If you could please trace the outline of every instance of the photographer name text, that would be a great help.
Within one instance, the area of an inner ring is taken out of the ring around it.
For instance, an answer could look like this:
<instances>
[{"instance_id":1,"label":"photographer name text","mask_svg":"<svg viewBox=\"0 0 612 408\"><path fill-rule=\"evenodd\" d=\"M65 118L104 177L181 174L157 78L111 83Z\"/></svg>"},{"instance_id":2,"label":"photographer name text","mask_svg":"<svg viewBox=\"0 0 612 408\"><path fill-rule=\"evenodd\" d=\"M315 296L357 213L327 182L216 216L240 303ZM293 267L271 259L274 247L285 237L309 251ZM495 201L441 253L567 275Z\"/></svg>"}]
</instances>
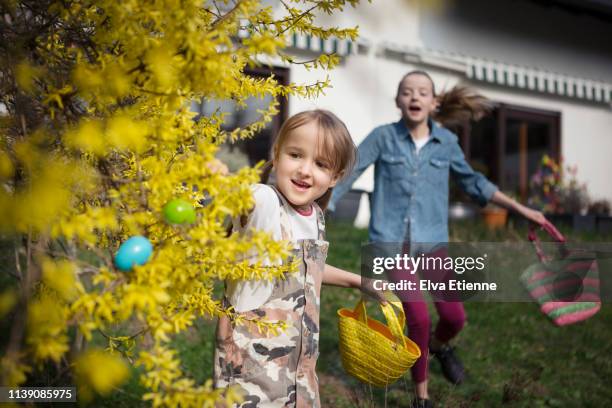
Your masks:
<instances>
[{"instance_id":1,"label":"photographer name text","mask_svg":"<svg viewBox=\"0 0 612 408\"><path fill-rule=\"evenodd\" d=\"M497 284L494 282L472 282L464 280L456 280L452 279L442 282L438 282L421 278L418 282L409 280L400 280L396 282L389 282L382 280L374 280L373 285L375 290L408 291L487 291L497 291Z\"/></svg>"}]
</instances>

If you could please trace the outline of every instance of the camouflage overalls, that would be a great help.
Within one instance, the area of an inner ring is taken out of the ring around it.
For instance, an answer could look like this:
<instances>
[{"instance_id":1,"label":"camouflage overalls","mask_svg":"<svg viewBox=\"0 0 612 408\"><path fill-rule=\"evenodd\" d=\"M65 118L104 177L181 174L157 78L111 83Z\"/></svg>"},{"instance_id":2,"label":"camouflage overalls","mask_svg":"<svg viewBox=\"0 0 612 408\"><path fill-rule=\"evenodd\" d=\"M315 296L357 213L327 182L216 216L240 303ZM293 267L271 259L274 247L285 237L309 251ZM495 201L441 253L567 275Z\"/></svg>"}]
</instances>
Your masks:
<instances>
[{"instance_id":1,"label":"camouflage overalls","mask_svg":"<svg viewBox=\"0 0 612 408\"><path fill-rule=\"evenodd\" d=\"M322 210L314 203L318 225L318 239L300 240L294 243L293 256L302 261L298 272L286 274L285 279L276 279L271 297L261 307L244 313L247 318L259 317L269 321L285 321L289 327L277 335L260 333L255 325L247 323L236 327L227 317L219 319L214 363L214 378L217 389L233 385L240 385L246 396L240 407L249 408L295 407L300 408L320 407L318 384L315 368L318 355L320 292L328 244L324 239L324 218ZM275 190L279 198L282 239L292 241L292 233L287 212L289 205L279 192Z\"/></svg>"}]
</instances>

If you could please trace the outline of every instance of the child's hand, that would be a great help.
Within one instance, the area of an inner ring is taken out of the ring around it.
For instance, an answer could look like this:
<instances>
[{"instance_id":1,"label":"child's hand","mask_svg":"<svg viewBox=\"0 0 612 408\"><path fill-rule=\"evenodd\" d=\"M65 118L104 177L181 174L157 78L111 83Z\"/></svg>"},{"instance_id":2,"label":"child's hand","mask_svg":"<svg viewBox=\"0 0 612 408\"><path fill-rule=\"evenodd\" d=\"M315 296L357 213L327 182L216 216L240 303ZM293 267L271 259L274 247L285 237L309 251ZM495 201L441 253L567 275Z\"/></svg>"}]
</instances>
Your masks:
<instances>
[{"instance_id":1,"label":"child's hand","mask_svg":"<svg viewBox=\"0 0 612 408\"><path fill-rule=\"evenodd\" d=\"M227 175L229 172L229 170L227 166L217 158L214 158L214 159L206 164L206 165L211 172L216 173L223 175Z\"/></svg>"},{"instance_id":2,"label":"child's hand","mask_svg":"<svg viewBox=\"0 0 612 408\"><path fill-rule=\"evenodd\" d=\"M384 295L384 291L375 289L374 284L375 280L374 279L362 277L360 289L363 294L379 302L385 306L388 302Z\"/></svg>"},{"instance_id":3,"label":"child's hand","mask_svg":"<svg viewBox=\"0 0 612 408\"><path fill-rule=\"evenodd\" d=\"M524 217L528 220L540 226L544 225L547 221L544 215L539 211L534 210L526 207L525 207L520 210L522 216Z\"/></svg>"}]
</instances>

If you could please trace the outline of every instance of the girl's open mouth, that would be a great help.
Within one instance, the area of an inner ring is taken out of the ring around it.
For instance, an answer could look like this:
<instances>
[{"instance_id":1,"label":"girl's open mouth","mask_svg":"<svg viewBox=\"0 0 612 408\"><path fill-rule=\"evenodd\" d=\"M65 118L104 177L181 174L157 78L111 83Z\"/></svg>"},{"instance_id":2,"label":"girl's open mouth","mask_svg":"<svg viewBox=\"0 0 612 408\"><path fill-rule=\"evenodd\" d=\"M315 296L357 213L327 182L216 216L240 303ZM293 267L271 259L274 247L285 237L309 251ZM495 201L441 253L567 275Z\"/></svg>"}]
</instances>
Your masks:
<instances>
[{"instance_id":1,"label":"girl's open mouth","mask_svg":"<svg viewBox=\"0 0 612 408\"><path fill-rule=\"evenodd\" d=\"M301 190L305 190L311 187L310 186L308 183L307 183L295 180L291 180L293 184Z\"/></svg>"},{"instance_id":2,"label":"girl's open mouth","mask_svg":"<svg viewBox=\"0 0 612 408\"><path fill-rule=\"evenodd\" d=\"M422 110L421 107L417 106L409 106L409 111L414 112L420 112Z\"/></svg>"}]
</instances>

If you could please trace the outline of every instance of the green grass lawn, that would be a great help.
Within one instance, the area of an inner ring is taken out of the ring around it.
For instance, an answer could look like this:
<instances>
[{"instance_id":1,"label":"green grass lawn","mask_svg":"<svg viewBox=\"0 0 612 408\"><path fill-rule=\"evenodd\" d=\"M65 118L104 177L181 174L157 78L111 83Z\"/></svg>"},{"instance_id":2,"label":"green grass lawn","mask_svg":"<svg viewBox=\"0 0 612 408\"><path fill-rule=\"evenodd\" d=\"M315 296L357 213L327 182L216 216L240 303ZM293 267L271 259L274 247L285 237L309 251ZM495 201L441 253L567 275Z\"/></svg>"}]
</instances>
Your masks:
<instances>
[{"instance_id":1,"label":"green grass lawn","mask_svg":"<svg viewBox=\"0 0 612 408\"><path fill-rule=\"evenodd\" d=\"M612 375L612 307L606 304L598 314L586 322L562 328L555 327L538 309L535 303L465 303L469 323L453 342L466 367L469 377L462 386L454 386L444 381L436 361L430 361L430 397L441 407L608 407L612 399L612 390L606 382ZM334 379L332 387L327 387L322 380L321 392L324 406L371 406L406 407L413 394L409 374L387 390L372 390L345 376L338 358L335 310L340 307L353 306L359 294L336 288L325 288L322 301L320 377ZM366 242L368 232L345 225L330 225L328 232L330 247L329 263L357 272L359 267L359 242ZM451 225L451 241L506 241L525 240L526 229L511 226L507 229L491 232L479 224L466 223ZM612 242L611 238L588 233L580 234L562 231L572 241L589 241ZM432 319L435 325L435 311L430 307Z\"/></svg>"},{"instance_id":2,"label":"green grass lawn","mask_svg":"<svg viewBox=\"0 0 612 408\"><path fill-rule=\"evenodd\" d=\"M456 387L445 382L435 361L430 364L430 394L438 407L607 407L612 400L612 389L607 382L612 376L612 307L605 305L599 313L588 321L568 327L557 328L542 315L534 303L465 303L469 323L453 342L468 371L468 378L464 384ZM374 389L363 385L346 375L339 360L336 310L340 307L353 307L360 296L356 290L327 287L323 289L321 305L321 353L318 366L323 407L407 407L413 395L409 374L386 390ZM195 327L175 340L175 344L181 354L185 371L199 381L211 377L213 348L214 322L200 320ZM367 231L354 228L350 225L333 223L328 226L328 238L331 244L328 263L359 273L361 243L367 242ZM503 231L489 232L480 224L469 223L451 226L451 241L516 241L525 239L526 229L511 226ZM96 407L128 407L149 406L139 399L143 391L134 369L133 379L111 397L93 402ZM564 231L573 240L612 242L612 238L588 234L579 235ZM376 305L369 305L370 311L375 314ZM436 316L433 312L432 319L435 325Z\"/></svg>"}]
</instances>

